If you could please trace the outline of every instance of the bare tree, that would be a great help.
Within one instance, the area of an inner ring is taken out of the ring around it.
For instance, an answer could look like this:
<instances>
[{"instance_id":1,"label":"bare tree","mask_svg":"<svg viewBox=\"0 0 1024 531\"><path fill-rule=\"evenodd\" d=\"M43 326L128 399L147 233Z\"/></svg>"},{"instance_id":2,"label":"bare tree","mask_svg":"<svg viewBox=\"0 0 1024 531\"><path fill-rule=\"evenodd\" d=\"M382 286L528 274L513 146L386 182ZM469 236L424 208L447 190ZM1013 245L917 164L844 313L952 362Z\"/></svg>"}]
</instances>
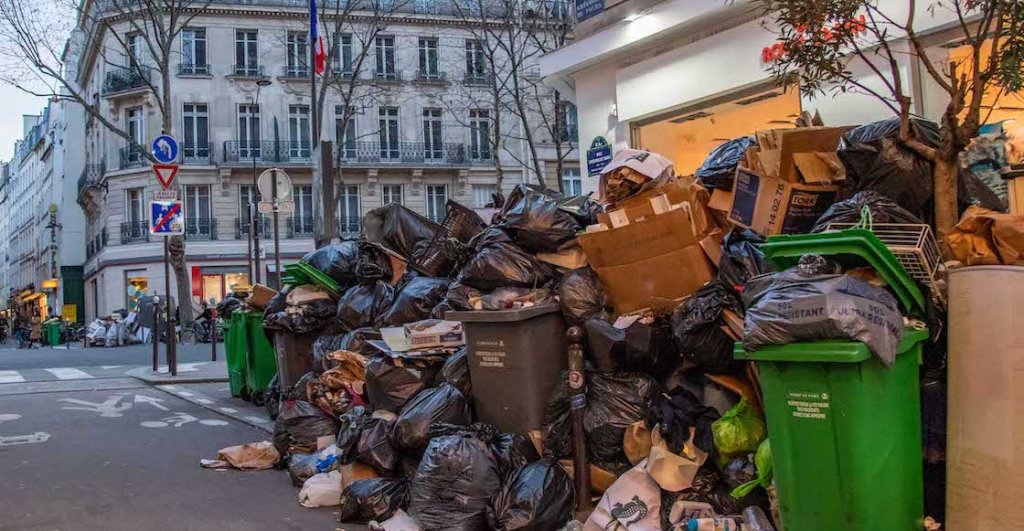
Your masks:
<instances>
[{"instance_id":1,"label":"bare tree","mask_svg":"<svg viewBox=\"0 0 1024 531\"><path fill-rule=\"evenodd\" d=\"M922 8L916 0L907 0L907 16L898 20L872 0L762 0L769 15L777 21L783 50L772 70L780 77L795 74L800 78L802 92L809 95L856 91L876 96L900 118L900 140L918 155L932 163L935 200L935 222L940 235L946 234L958 221L957 199L958 157L986 120L989 113L983 110L983 99L991 88L998 89L996 96L1024 89L1024 3L1019 0L933 0L924 8L934 14L942 10L955 14L957 36L970 50L966 59L942 64L929 55L926 44L915 28L914 21ZM911 93L900 73L901 54L907 53L896 46L898 40L904 40L911 56L919 61L925 72L949 98L940 122L940 139L936 148L913 137L910 122L912 107ZM853 66L868 70L882 84L868 83L853 74Z\"/></svg>"},{"instance_id":2,"label":"bare tree","mask_svg":"<svg viewBox=\"0 0 1024 531\"><path fill-rule=\"evenodd\" d=\"M48 2L26 2L22 0L0 0L0 50L6 58L16 60L20 68L13 68L0 76L0 80L29 93L76 103L107 130L124 140L137 156L156 162L148 148L101 108L100 104L86 93L86 83L79 78L87 71L75 61L73 70L65 62L65 34L54 30L52 15L56 12L75 13L74 29L83 34L84 46L97 46L96 61L121 68L147 91L146 97L160 111L162 132L171 134L175 131L171 92L172 58L176 53L175 42L194 18L204 12L213 0L86 0L80 3L74 0L52 0ZM185 262L185 242L182 236L173 236L169 244L171 262L177 283L180 318L183 323L192 322L191 285ZM127 41L129 33L134 41Z\"/></svg>"}]
</instances>

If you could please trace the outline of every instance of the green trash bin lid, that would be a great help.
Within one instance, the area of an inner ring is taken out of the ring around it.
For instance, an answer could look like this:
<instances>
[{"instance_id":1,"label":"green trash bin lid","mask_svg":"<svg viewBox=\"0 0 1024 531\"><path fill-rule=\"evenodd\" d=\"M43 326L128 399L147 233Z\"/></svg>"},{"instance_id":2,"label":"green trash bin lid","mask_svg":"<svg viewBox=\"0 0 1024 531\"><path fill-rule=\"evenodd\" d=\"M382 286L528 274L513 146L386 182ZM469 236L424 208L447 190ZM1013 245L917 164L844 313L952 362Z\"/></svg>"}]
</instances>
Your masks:
<instances>
[{"instance_id":1,"label":"green trash bin lid","mask_svg":"<svg viewBox=\"0 0 1024 531\"><path fill-rule=\"evenodd\" d=\"M825 340L821 341L800 342L783 345L772 345L763 347L753 352L744 351L743 343L736 343L734 347L734 358L738 360L759 361L806 362L857 363L870 359L872 355L866 344L854 341ZM906 329L897 349L899 354L909 351L916 344L926 340L928 336L928 330Z\"/></svg>"},{"instance_id":2,"label":"green trash bin lid","mask_svg":"<svg viewBox=\"0 0 1024 531\"><path fill-rule=\"evenodd\" d=\"M925 311L925 299L915 283L902 267L897 259L874 233L865 229L846 229L848 230L808 234L771 236L761 247L767 260L780 271L797 265L801 257L808 254L828 256L848 268L871 266L889 286L908 312L912 313Z\"/></svg>"},{"instance_id":3,"label":"green trash bin lid","mask_svg":"<svg viewBox=\"0 0 1024 531\"><path fill-rule=\"evenodd\" d=\"M312 284L322 288L336 298L340 298L341 294L341 289L337 282L313 266L304 262L298 262L284 267L285 273L282 278L283 282L291 285Z\"/></svg>"}]
</instances>

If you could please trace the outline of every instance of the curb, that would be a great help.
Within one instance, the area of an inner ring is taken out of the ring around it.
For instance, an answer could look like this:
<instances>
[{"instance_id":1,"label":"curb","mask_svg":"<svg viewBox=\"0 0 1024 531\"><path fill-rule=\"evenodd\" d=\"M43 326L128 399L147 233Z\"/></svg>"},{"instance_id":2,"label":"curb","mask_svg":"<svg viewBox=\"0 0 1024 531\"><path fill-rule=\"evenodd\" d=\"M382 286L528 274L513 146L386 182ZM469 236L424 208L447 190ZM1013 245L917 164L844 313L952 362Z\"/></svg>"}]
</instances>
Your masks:
<instances>
[{"instance_id":1,"label":"curb","mask_svg":"<svg viewBox=\"0 0 1024 531\"><path fill-rule=\"evenodd\" d=\"M126 375L154 386L164 385L202 383L213 383L228 382L228 377L219 375L213 376L205 376L201 375L191 376L171 376L165 373L155 373L148 367L141 367L126 371Z\"/></svg>"},{"instance_id":2,"label":"curb","mask_svg":"<svg viewBox=\"0 0 1024 531\"><path fill-rule=\"evenodd\" d=\"M208 383L211 381L208 380L200 382L189 382L179 381L153 384L153 387L168 394L202 408L263 431L269 434L273 434L273 421L266 419L253 420L250 416L244 415L240 412L235 413L223 411L220 407L216 405L216 401L209 397L193 391L189 391L183 392L176 388L176 384L193 383ZM228 381L225 379L221 380L213 380L213 382Z\"/></svg>"}]
</instances>

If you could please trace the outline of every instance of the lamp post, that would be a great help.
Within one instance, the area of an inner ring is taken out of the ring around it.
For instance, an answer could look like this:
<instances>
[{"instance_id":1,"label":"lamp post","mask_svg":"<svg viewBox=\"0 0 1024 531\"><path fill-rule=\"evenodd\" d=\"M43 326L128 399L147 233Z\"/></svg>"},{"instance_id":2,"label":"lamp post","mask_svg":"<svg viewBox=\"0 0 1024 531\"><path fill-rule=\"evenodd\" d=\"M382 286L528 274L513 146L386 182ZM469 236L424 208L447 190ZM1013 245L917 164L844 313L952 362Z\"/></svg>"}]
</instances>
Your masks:
<instances>
[{"instance_id":1,"label":"lamp post","mask_svg":"<svg viewBox=\"0 0 1024 531\"><path fill-rule=\"evenodd\" d=\"M252 186L250 191L249 204L250 224L249 222L250 263L251 275L250 279L252 284L259 284L261 268L259 240L259 229L257 225L258 214L256 202L257 179L258 179L256 160L256 156L251 145L249 145L249 153L252 157L253 162L252 173ZM259 106L260 88L267 86L271 86L270 78L264 77L256 81L257 86L255 100L256 110L260 110ZM252 139L254 135L250 129L247 144L251 144Z\"/></svg>"}]
</instances>

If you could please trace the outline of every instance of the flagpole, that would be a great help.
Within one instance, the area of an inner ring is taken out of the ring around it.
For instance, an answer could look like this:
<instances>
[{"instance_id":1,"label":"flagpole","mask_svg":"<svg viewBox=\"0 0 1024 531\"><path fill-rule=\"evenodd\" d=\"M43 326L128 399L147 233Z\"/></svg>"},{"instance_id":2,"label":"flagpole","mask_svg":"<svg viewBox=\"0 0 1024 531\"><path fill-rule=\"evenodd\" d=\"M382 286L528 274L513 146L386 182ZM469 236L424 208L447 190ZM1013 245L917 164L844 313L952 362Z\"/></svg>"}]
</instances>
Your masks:
<instances>
[{"instance_id":1,"label":"flagpole","mask_svg":"<svg viewBox=\"0 0 1024 531\"><path fill-rule=\"evenodd\" d=\"M317 62L317 47L320 37L318 14L316 7L316 0L310 0L310 24L309 49L309 67L311 102L311 156L314 160L312 166L312 179L315 184L319 176L320 187L313 186L315 191L320 191L321 198L314 198L314 201L321 201L322 208L314 208L314 213L319 211L323 217L324 208L323 179L322 171L316 159L318 157L322 158L319 152L320 127L321 123L316 88ZM321 220L320 223L325 226L330 220ZM317 220L313 219L315 233L316 233ZM315 239L322 235L314 234ZM325 229L322 233L329 233Z\"/></svg>"}]
</instances>

